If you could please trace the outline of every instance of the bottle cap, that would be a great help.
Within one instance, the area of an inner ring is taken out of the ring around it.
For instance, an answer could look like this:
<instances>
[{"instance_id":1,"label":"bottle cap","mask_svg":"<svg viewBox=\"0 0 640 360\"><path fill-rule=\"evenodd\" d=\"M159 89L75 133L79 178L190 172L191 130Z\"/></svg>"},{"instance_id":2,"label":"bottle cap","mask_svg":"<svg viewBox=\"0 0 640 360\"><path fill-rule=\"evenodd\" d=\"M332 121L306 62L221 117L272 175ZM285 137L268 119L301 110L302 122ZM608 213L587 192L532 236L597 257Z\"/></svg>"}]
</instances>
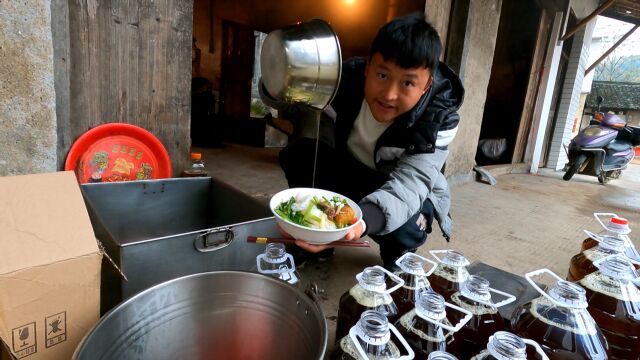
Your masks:
<instances>
[{"instance_id":1,"label":"bottle cap","mask_svg":"<svg viewBox=\"0 0 640 360\"><path fill-rule=\"evenodd\" d=\"M626 218L618 217L612 217L610 220L611 223L621 225L628 225L628 221Z\"/></svg>"},{"instance_id":2,"label":"bottle cap","mask_svg":"<svg viewBox=\"0 0 640 360\"><path fill-rule=\"evenodd\" d=\"M202 155L200 154L202 153L191 153L190 156L191 154L191 159L194 160L200 160Z\"/></svg>"}]
</instances>

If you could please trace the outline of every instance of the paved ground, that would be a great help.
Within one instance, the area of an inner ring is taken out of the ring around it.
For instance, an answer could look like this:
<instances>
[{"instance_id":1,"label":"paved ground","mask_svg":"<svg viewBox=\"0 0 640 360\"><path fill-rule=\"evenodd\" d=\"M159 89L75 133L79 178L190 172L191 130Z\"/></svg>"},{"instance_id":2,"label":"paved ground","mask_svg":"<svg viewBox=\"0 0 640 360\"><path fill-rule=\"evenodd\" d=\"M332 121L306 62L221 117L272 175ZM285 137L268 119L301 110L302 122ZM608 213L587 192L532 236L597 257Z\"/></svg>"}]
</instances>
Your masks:
<instances>
[{"instance_id":1,"label":"paved ground","mask_svg":"<svg viewBox=\"0 0 640 360\"><path fill-rule=\"evenodd\" d=\"M615 180L606 185L600 185L595 177L577 175L569 182L562 181L562 173L543 168L538 174L509 174L498 176L495 187L473 181L452 186L453 204L451 213L455 223L454 236L448 244L436 230L425 245L418 252L424 255L431 249L455 249L461 251L471 261L480 261L501 269L521 275L526 272L545 267L564 277L567 271L570 258L577 253L584 238L583 229L599 231L599 226L593 216L592 212L613 212L630 220L630 225L637 235L633 236L636 246L640 246L640 165L635 164L625 171L621 179ZM229 183L258 198L267 201L271 195L287 186L277 162L277 149L264 149L230 144L226 149L200 149L211 175ZM339 296L355 283L355 274L367 266L380 263L375 246L369 249L355 248L338 248L332 261L326 264L311 266L303 270L303 274L314 278L325 291L321 303L330 328L330 343L332 343Z\"/></svg>"}]
</instances>

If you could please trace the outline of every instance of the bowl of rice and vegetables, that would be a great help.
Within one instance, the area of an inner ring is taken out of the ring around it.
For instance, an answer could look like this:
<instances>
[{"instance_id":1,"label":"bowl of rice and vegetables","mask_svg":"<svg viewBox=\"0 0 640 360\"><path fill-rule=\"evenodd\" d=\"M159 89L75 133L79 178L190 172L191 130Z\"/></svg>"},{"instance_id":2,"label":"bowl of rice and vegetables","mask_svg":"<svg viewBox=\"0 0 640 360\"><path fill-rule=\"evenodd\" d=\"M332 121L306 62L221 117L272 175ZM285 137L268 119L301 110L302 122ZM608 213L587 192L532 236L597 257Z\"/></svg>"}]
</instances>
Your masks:
<instances>
[{"instance_id":1,"label":"bowl of rice and vegetables","mask_svg":"<svg viewBox=\"0 0 640 360\"><path fill-rule=\"evenodd\" d=\"M294 238L302 240L312 244L326 244L343 238L362 218L361 210L355 202L339 194L326 190L310 188L292 188L281 191L271 198L270 207L279 226Z\"/></svg>"}]
</instances>

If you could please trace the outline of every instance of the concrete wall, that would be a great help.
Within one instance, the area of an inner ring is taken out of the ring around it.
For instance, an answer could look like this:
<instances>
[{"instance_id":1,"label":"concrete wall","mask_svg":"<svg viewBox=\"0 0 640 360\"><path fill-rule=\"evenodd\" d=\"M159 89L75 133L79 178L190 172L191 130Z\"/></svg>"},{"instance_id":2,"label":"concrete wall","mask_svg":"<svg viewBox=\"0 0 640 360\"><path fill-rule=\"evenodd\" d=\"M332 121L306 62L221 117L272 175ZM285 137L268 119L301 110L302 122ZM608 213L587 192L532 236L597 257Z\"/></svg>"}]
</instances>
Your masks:
<instances>
[{"instance_id":1,"label":"concrete wall","mask_svg":"<svg viewBox=\"0 0 640 360\"><path fill-rule=\"evenodd\" d=\"M459 112L461 118L458 133L450 148L450 153L446 171L447 176L454 179L464 180L470 178L475 159L476 150L480 132L484 107L491 70L501 9L502 0L471 0L469 4L463 51L459 62L460 66L459 73L464 85L466 92L464 103Z\"/></svg>"},{"instance_id":2,"label":"concrete wall","mask_svg":"<svg viewBox=\"0 0 640 360\"><path fill-rule=\"evenodd\" d=\"M557 170L562 169L567 161L567 157L562 144L568 145L571 139L574 122L576 122L576 117L581 117L581 113L577 113L580 106L580 99L582 84L584 77L584 71L588 65L589 51L591 35L595 26L595 21L591 21L586 27L579 31L574 35L567 69L564 83L560 95L560 101L557 115L557 119L554 127L548 159L547 167Z\"/></svg>"},{"instance_id":3,"label":"concrete wall","mask_svg":"<svg viewBox=\"0 0 640 360\"><path fill-rule=\"evenodd\" d=\"M0 1L0 176L56 171L56 126L52 39L50 17L51 0L36 0L27 2L7 1Z\"/></svg>"}]
</instances>

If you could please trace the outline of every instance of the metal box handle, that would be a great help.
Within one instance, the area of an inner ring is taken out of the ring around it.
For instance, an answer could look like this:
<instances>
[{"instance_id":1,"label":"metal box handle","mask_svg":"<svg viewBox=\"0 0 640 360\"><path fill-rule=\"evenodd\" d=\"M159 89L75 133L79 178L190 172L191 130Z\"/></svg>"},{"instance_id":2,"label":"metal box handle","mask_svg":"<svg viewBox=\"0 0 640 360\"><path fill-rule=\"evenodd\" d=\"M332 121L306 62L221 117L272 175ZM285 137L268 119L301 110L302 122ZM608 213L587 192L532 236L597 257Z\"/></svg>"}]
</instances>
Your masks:
<instances>
[{"instance_id":1,"label":"metal box handle","mask_svg":"<svg viewBox=\"0 0 640 360\"><path fill-rule=\"evenodd\" d=\"M202 252L209 252L219 250L229 245L233 242L234 238L234 233L230 228L226 227L210 229L197 235L194 241L194 246L197 251Z\"/></svg>"}]
</instances>

